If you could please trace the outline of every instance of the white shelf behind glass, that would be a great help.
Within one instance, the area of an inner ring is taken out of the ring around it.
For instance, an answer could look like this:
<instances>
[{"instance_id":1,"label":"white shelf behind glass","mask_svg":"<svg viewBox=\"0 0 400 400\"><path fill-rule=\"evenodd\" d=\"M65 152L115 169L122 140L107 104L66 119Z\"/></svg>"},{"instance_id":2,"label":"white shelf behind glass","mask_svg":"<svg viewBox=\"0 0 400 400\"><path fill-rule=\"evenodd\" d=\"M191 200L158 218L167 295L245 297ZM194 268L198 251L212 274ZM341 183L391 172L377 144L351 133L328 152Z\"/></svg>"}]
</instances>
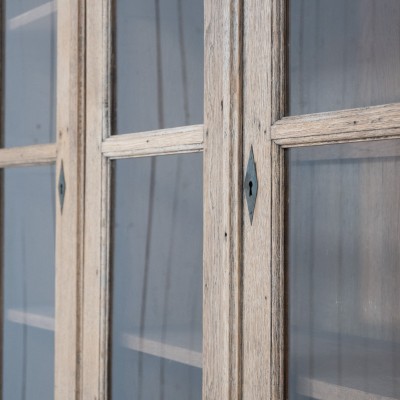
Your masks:
<instances>
[{"instance_id":1,"label":"white shelf behind glass","mask_svg":"<svg viewBox=\"0 0 400 400\"><path fill-rule=\"evenodd\" d=\"M140 337L140 335L135 333L124 333L121 337L121 344L125 348L172 361L192 366L198 368L202 368L201 334L193 335L194 334L184 330L172 332L174 333L169 332L168 337L168 341L163 342L159 340L159 335L146 332L146 337ZM17 324L25 325L30 327L54 332L55 328L54 310L47 308L41 308L39 309L26 311L18 309L8 309L5 316L8 321Z\"/></svg>"},{"instance_id":2,"label":"white shelf behind glass","mask_svg":"<svg viewBox=\"0 0 400 400\"><path fill-rule=\"evenodd\" d=\"M57 8L56 1L50 1L21 14L14 17L8 20L7 26L9 30L14 30L21 27L28 25L32 23L48 16L55 12Z\"/></svg>"},{"instance_id":3,"label":"white shelf behind glass","mask_svg":"<svg viewBox=\"0 0 400 400\"><path fill-rule=\"evenodd\" d=\"M5 316L7 320L14 323L19 324L25 325L31 327L49 331L54 331L55 327L54 310L50 308L42 308L34 310L30 310L26 311L18 309L8 309Z\"/></svg>"},{"instance_id":4,"label":"white shelf behind glass","mask_svg":"<svg viewBox=\"0 0 400 400\"><path fill-rule=\"evenodd\" d=\"M168 337L165 341L160 340L160 331L146 332L143 338L137 333L123 333L121 336L121 342L122 346L135 351L142 352L146 354L173 361L199 368L202 368L201 335L183 329L172 332L168 332Z\"/></svg>"}]
</instances>

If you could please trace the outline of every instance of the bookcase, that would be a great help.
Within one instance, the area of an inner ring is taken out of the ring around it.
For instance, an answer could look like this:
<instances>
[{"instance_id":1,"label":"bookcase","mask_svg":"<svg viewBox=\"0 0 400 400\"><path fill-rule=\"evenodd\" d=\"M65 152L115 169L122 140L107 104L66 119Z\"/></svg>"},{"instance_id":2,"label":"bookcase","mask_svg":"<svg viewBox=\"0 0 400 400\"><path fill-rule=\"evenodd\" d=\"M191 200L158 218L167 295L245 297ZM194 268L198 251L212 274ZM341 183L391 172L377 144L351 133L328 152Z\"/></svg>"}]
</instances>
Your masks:
<instances>
[{"instance_id":1,"label":"bookcase","mask_svg":"<svg viewBox=\"0 0 400 400\"><path fill-rule=\"evenodd\" d=\"M1 398L63 399L228 400L392 400L400 398L399 357L398 182L400 124L399 85L400 52L398 48L400 7L395 0L340 0L333 2L268 0L3 0L1 4L0 154L1 332Z\"/></svg>"}]
</instances>

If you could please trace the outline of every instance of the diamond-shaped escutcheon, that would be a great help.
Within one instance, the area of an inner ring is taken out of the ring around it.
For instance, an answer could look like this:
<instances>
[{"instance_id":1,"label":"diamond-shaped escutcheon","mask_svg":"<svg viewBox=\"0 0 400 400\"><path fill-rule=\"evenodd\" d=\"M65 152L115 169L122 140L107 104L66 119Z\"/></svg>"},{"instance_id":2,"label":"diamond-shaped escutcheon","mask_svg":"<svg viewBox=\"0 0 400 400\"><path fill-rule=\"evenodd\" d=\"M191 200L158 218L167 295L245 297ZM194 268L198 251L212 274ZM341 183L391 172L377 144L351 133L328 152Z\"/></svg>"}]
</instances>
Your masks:
<instances>
[{"instance_id":1,"label":"diamond-shaped escutcheon","mask_svg":"<svg viewBox=\"0 0 400 400\"><path fill-rule=\"evenodd\" d=\"M58 188L59 197L61 212L63 211L64 199L65 199L66 185L64 173L63 162L61 163L60 176L59 174Z\"/></svg>"},{"instance_id":2,"label":"diamond-shaped escutcheon","mask_svg":"<svg viewBox=\"0 0 400 400\"><path fill-rule=\"evenodd\" d=\"M245 178L244 183L244 188L249 214L251 224L252 224L257 195L258 188L258 184L256 166L254 159L253 147L251 147Z\"/></svg>"}]
</instances>

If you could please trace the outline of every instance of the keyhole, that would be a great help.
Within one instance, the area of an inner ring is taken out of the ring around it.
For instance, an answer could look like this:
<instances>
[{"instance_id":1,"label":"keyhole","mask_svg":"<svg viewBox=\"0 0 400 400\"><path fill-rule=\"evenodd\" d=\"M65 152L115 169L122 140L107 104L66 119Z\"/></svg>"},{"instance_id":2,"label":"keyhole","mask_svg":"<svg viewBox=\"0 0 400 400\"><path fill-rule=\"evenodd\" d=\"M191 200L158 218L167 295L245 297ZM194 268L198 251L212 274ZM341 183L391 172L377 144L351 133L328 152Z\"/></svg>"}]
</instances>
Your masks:
<instances>
[{"instance_id":1,"label":"keyhole","mask_svg":"<svg viewBox=\"0 0 400 400\"><path fill-rule=\"evenodd\" d=\"M252 196L252 191L253 183L251 180L249 183L249 196Z\"/></svg>"},{"instance_id":2,"label":"keyhole","mask_svg":"<svg viewBox=\"0 0 400 400\"><path fill-rule=\"evenodd\" d=\"M64 192L64 186L61 182L59 186L60 192L61 196Z\"/></svg>"}]
</instances>

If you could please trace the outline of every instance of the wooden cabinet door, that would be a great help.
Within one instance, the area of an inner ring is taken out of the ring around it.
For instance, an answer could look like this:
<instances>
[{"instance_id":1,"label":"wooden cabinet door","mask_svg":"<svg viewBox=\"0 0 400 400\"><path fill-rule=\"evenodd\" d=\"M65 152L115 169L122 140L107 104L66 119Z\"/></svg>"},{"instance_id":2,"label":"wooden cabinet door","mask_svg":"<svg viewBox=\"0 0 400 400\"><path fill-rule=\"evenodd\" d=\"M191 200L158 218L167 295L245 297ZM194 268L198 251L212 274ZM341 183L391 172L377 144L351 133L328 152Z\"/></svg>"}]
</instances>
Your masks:
<instances>
[{"instance_id":1,"label":"wooden cabinet door","mask_svg":"<svg viewBox=\"0 0 400 400\"><path fill-rule=\"evenodd\" d=\"M1 399L15 398L72 399L78 392L78 372L80 297L79 293L83 226L82 211L83 188L82 149L83 140L82 109L82 71L80 67L83 48L80 34L83 28L81 14L83 2L73 1L1 1L2 32L1 37L1 145L0 154L1 180L1 308Z\"/></svg>"},{"instance_id":2,"label":"wooden cabinet door","mask_svg":"<svg viewBox=\"0 0 400 400\"><path fill-rule=\"evenodd\" d=\"M394 399L399 397L398 370L398 237L398 152L399 116L397 72L400 60L396 47L391 44L398 35L397 15L400 11L397 3L389 1L379 5L368 1L317 3L306 1L271 4L272 34L271 136L268 157L271 161L269 195L271 200L270 263L270 274L264 282L268 286L269 302L261 311L271 313L269 347L264 349L269 369L268 389L272 399Z\"/></svg>"},{"instance_id":3,"label":"wooden cabinet door","mask_svg":"<svg viewBox=\"0 0 400 400\"><path fill-rule=\"evenodd\" d=\"M240 12L237 2L216 3L207 0L161 1L141 1L106 0L87 4L87 65L85 219L85 253L83 295L82 398L204 399L208 398L229 399L232 391L239 392L239 369L236 359L239 349L239 237L242 188L239 166L241 146L240 108Z\"/></svg>"}]
</instances>

